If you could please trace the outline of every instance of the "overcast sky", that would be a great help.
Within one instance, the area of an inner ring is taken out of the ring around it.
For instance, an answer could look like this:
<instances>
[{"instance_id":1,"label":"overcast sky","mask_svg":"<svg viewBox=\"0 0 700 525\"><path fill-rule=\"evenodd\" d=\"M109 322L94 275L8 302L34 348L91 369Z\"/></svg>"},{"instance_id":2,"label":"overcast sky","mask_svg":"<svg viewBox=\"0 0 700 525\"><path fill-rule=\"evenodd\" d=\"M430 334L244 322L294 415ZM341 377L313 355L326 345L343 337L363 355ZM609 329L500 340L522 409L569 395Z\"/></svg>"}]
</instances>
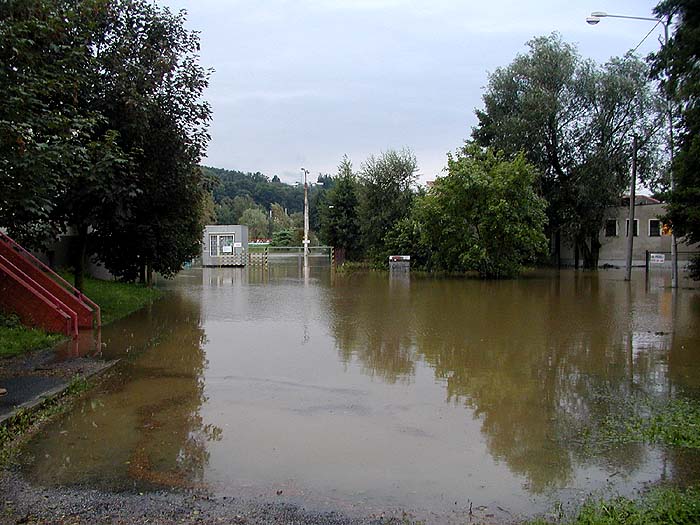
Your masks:
<instances>
[{"instance_id":1,"label":"overcast sky","mask_svg":"<svg viewBox=\"0 0 700 525\"><path fill-rule=\"evenodd\" d=\"M206 96L213 108L212 137L204 163L212 166L277 175L287 182L298 182L302 165L315 173L335 173L342 156L347 153L357 170L368 156L392 148L410 147L417 156L421 181L432 179L444 168L446 153L460 147L476 123L473 109L482 106L481 96L490 71L508 64L530 38L558 31L566 41L577 44L581 55L603 62L636 46L654 23L606 18L595 27L584 23L591 11L651 17L656 1L638 0L425 0L160 0L172 9L188 11L188 27L201 32L201 64L214 70ZM659 47L660 26L637 51L643 56Z\"/></svg>"}]
</instances>

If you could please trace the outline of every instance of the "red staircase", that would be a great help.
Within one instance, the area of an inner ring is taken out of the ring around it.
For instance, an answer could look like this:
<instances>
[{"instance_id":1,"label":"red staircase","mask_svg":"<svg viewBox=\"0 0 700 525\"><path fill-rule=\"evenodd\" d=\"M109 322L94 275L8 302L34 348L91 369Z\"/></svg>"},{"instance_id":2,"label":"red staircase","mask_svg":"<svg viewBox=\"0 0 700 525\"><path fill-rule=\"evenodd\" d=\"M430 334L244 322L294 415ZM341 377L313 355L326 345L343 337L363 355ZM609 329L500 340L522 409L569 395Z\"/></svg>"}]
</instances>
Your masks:
<instances>
[{"instance_id":1,"label":"red staircase","mask_svg":"<svg viewBox=\"0 0 700 525\"><path fill-rule=\"evenodd\" d=\"M41 328L50 332L60 332L77 338L79 328L90 328L101 325L99 306L92 301L4 233L0 232L0 308L17 314L24 324Z\"/></svg>"}]
</instances>

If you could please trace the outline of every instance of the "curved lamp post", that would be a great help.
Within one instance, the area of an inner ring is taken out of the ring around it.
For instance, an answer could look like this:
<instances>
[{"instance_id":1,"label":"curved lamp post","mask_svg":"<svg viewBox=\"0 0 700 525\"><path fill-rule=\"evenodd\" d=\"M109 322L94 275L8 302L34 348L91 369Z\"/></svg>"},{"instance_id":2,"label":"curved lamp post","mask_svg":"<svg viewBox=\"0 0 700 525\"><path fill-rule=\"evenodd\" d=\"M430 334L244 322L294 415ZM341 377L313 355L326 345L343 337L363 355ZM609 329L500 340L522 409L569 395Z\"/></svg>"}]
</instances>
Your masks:
<instances>
[{"instance_id":1,"label":"curved lamp post","mask_svg":"<svg viewBox=\"0 0 700 525\"><path fill-rule=\"evenodd\" d=\"M609 14L601 11L594 11L585 21L590 25L597 25L603 17L616 18L654 22L663 26L664 30L664 48L668 43L668 28L669 22L659 18ZM670 182L671 192L674 188L673 166L674 150L673 120L671 102L671 97L667 90L666 95L666 106L669 129L669 138L671 169L671 178ZM671 287L676 289L678 285L677 246L675 234L672 231L671 238L672 280ZM666 62L666 69L668 75L668 62ZM632 223L629 228L633 228Z\"/></svg>"}]
</instances>

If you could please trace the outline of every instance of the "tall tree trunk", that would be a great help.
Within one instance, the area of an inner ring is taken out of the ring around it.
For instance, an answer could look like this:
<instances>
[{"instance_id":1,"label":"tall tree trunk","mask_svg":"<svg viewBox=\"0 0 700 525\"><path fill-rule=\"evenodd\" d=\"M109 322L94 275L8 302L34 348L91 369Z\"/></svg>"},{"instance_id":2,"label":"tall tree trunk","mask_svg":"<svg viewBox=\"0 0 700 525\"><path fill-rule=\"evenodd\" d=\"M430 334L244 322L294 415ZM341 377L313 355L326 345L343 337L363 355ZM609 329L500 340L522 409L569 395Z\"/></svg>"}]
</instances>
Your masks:
<instances>
[{"instance_id":1,"label":"tall tree trunk","mask_svg":"<svg viewBox=\"0 0 700 525\"><path fill-rule=\"evenodd\" d=\"M147 273L145 265L141 265L139 271L139 282L142 284L146 284L146 273Z\"/></svg>"},{"instance_id":2,"label":"tall tree trunk","mask_svg":"<svg viewBox=\"0 0 700 525\"><path fill-rule=\"evenodd\" d=\"M146 266L146 282L148 287L151 288L153 285L153 271L152 266L150 262L150 260L148 260Z\"/></svg>"},{"instance_id":3,"label":"tall tree trunk","mask_svg":"<svg viewBox=\"0 0 700 525\"><path fill-rule=\"evenodd\" d=\"M75 288L82 292L84 291L84 277L87 255L87 233L88 229L86 225L80 225L78 228L77 243L74 262L74 284Z\"/></svg>"},{"instance_id":4,"label":"tall tree trunk","mask_svg":"<svg viewBox=\"0 0 700 525\"><path fill-rule=\"evenodd\" d=\"M583 268L587 270L593 269L592 256L591 252L585 238L580 239L579 244L581 252L583 259Z\"/></svg>"},{"instance_id":5,"label":"tall tree trunk","mask_svg":"<svg viewBox=\"0 0 700 525\"><path fill-rule=\"evenodd\" d=\"M598 237L598 234L594 234L591 238L591 245L592 265L593 263L592 269L598 269L599 263L599 256L601 244Z\"/></svg>"},{"instance_id":6,"label":"tall tree trunk","mask_svg":"<svg viewBox=\"0 0 700 525\"><path fill-rule=\"evenodd\" d=\"M579 269L580 259L579 246L579 242L578 238L577 238L574 243L574 266L577 271Z\"/></svg>"}]
</instances>

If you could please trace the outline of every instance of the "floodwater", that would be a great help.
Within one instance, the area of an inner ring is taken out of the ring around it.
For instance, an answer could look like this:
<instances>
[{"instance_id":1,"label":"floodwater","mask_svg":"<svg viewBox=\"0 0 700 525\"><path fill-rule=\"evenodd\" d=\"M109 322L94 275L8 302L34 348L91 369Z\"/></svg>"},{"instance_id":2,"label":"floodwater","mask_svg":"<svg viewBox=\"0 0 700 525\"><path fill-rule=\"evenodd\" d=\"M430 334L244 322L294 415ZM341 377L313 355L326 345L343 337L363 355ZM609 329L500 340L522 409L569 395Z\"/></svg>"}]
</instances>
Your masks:
<instances>
[{"instance_id":1,"label":"floodwater","mask_svg":"<svg viewBox=\"0 0 700 525\"><path fill-rule=\"evenodd\" d=\"M35 483L121 490L203 487L215 494L300 504L308 508L365 514L399 508L434 517L465 516L469 508L504 518L547 511L557 500L572 505L589 495L631 494L651 482L666 481L682 484L700 479L700 456L670 448L635 445L591 451L582 445L580 429L596 427L628 397L700 397L700 289L688 287L672 292L668 275L636 272L632 283L623 282L623 271L541 271L510 282L369 273L333 274L328 267L312 267L305 277L295 264L274 264L268 269L191 269L165 284L166 298L102 331L103 356L122 359L114 376L30 444L26 473Z\"/></svg>"}]
</instances>

